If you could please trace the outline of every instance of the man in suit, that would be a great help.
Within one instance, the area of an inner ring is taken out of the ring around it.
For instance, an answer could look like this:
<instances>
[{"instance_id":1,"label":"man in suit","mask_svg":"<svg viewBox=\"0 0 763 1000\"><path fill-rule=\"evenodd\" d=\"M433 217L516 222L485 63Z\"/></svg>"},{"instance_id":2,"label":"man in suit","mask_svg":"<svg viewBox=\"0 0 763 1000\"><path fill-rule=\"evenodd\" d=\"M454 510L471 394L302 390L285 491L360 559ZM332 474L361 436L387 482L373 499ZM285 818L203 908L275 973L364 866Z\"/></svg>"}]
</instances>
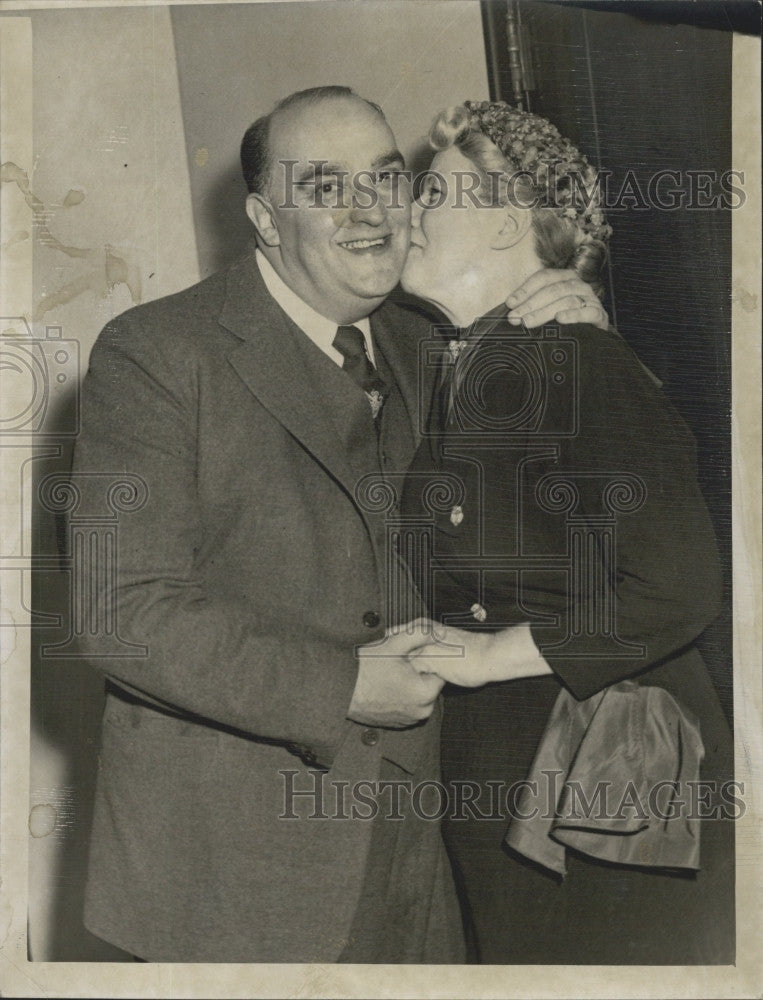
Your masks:
<instances>
[{"instance_id":1,"label":"man in suit","mask_svg":"<svg viewBox=\"0 0 763 1000\"><path fill-rule=\"evenodd\" d=\"M361 501L357 488L364 475L404 472L416 445L417 342L429 332L428 322L385 299L398 281L409 245L410 202L404 188L390 198L403 162L380 110L341 87L294 94L248 130L241 151L256 242L233 266L174 296L129 311L105 327L93 350L83 389L82 427L72 475L86 507L103 475L141 477L146 502L120 518L115 585L91 572L90 585L111 608L125 651L144 655L102 656L97 639L83 638L83 651L108 679L86 898L85 924L96 934L147 961L453 962L463 960L460 919L438 824L415 813L409 797L392 798L394 789L439 777L439 679L416 675L404 656L417 637L395 635L380 649L361 650L397 622L395 607L386 605L385 516ZM380 197L362 199L350 179L363 175ZM365 808L351 794L362 786Z\"/></svg>"}]
</instances>

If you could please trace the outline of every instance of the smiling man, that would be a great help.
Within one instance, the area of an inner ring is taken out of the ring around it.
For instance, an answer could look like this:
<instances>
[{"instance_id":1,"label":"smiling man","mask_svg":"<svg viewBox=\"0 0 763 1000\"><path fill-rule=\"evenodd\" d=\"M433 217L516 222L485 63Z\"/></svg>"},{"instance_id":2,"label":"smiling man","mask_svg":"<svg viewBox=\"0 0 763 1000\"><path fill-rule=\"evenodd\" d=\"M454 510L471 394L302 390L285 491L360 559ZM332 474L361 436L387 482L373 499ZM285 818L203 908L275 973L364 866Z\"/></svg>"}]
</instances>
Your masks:
<instances>
[{"instance_id":1,"label":"smiling man","mask_svg":"<svg viewBox=\"0 0 763 1000\"><path fill-rule=\"evenodd\" d=\"M400 276L409 246L410 203L394 138L380 110L344 88L321 88L293 95L246 131L241 153L256 241L232 267L175 296L133 309L106 326L93 350L83 390L83 427L73 464L84 504L96 501L103 474L136 473L148 488L144 507L120 519L120 549L114 589L93 575L90 584L115 606L120 638L146 650L145 657L101 658L97 642L85 638L83 652L108 678L86 900L86 924L93 932L145 961L450 962L463 960L461 923L437 822L416 815L402 789L438 779L439 679L417 675L404 657L416 637L399 636L380 657L356 652L397 622L396 608L387 605L385 516L360 503L357 487L364 475L403 473L416 447L417 343L430 332L427 320L386 300Z\"/></svg>"},{"instance_id":2,"label":"smiling man","mask_svg":"<svg viewBox=\"0 0 763 1000\"><path fill-rule=\"evenodd\" d=\"M351 95L323 96L296 96L283 103L275 115L255 123L245 136L242 149L245 176L252 192L247 201L247 212L255 226L261 252L293 292L323 316L345 325L368 316L398 283L410 242L410 199L397 181L405 165L392 133L379 109ZM259 154L264 146L279 153L266 172L259 167ZM362 188L353 201L352 185Z\"/></svg>"}]
</instances>

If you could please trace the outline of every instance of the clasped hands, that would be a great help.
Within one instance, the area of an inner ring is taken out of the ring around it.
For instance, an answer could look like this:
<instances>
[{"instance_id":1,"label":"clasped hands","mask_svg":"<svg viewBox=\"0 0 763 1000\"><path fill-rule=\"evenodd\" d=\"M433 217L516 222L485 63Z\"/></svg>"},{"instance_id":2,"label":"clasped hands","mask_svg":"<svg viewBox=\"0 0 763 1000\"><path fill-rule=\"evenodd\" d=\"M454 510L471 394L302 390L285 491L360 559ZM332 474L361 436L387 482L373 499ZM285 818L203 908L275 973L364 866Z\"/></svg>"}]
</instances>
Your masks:
<instances>
[{"instance_id":1,"label":"clasped hands","mask_svg":"<svg viewBox=\"0 0 763 1000\"><path fill-rule=\"evenodd\" d=\"M398 728L404 728L423 721L431 715L439 693L446 682L465 687L478 687L488 683L549 674L550 668L537 649L528 625L521 624L493 632L467 630L441 625L427 618L421 618L387 630L382 641L361 647L358 652L358 678L348 717L361 724Z\"/></svg>"}]
</instances>

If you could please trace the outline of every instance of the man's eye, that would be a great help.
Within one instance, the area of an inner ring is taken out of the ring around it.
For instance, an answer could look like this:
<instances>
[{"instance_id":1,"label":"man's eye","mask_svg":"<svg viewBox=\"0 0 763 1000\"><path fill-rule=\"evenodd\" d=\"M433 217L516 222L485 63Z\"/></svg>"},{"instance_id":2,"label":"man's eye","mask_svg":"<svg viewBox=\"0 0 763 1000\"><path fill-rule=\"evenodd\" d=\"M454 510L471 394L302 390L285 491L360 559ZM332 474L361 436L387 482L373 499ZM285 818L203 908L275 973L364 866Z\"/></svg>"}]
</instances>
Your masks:
<instances>
[{"instance_id":1,"label":"man's eye","mask_svg":"<svg viewBox=\"0 0 763 1000\"><path fill-rule=\"evenodd\" d=\"M318 190L323 194L330 194L337 190L338 184L334 179L329 181L323 181L319 186Z\"/></svg>"},{"instance_id":2,"label":"man's eye","mask_svg":"<svg viewBox=\"0 0 763 1000\"><path fill-rule=\"evenodd\" d=\"M376 177L377 183L390 183L401 176L402 171L395 169L385 169L377 172Z\"/></svg>"}]
</instances>

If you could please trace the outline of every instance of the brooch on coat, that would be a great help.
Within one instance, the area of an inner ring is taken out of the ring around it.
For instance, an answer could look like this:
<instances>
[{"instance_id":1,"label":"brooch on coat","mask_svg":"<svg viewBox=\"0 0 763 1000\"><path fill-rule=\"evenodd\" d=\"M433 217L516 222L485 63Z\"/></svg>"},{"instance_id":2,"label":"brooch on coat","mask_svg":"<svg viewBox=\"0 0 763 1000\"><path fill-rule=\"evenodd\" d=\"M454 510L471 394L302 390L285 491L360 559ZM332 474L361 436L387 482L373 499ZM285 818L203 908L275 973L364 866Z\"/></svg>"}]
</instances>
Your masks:
<instances>
[{"instance_id":1,"label":"brooch on coat","mask_svg":"<svg viewBox=\"0 0 763 1000\"><path fill-rule=\"evenodd\" d=\"M455 505L452 509L450 513L450 521L454 526L458 526L462 522L464 518L464 514L463 509L460 505Z\"/></svg>"},{"instance_id":2,"label":"brooch on coat","mask_svg":"<svg viewBox=\"0 0 763 1000\"><path fill-rule=\"evenodd\" d=\"M469 342L468 340L454 340L449 341L448 348L448 353L451 363L455 364L457 361L460 354L467 346Z\"/></svg>"},{"instance_id":3,"label":"brooch on coat","mask_svg":"<svg viewBox=\"0 0 763 1000\"><path fill-rule=\"evenodd\" d=\"M374 389L365 391L370 404L373 419L376 419L384 403L384 395L377 389Z\"/></svg>"}]
</instances>

